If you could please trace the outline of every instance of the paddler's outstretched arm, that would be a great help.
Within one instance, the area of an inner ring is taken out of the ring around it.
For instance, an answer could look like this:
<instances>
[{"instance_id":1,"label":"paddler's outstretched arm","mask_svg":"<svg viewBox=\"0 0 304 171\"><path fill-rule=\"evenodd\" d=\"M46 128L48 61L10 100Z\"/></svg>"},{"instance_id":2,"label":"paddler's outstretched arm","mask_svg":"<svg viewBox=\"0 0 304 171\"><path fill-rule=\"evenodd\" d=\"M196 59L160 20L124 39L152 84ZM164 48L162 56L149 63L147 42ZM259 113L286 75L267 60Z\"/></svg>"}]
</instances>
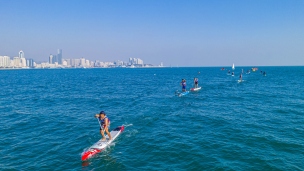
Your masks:
<instances>
[{"instance_id":1,"label":"paddler's outstretched arm","mask_svg":"<svg viewBox=\"0 0 304 171\"><path fill-rule=\"evenodd\" d=\"M95 118L101 117L100 116L100 114L95 114Z\"/></svg>"}]
</instances>

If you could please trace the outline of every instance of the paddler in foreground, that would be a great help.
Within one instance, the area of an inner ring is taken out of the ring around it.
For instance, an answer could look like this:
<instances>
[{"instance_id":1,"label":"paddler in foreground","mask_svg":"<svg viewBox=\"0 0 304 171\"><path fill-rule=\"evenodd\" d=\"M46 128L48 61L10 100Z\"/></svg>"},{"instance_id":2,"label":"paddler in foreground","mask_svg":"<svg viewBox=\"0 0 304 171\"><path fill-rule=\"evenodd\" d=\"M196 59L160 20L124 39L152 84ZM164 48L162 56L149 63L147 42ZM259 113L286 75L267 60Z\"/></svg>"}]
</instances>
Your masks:
<instances>
[{"instance_id":1,"label":"paddler in foreground","mask_svg":"<svg viewBox=\"0 0 304 171\"><path fill-rule=\"evenodd\" d=\"M104 133L105 132L106 132L109 138L110 141L112 138L110 133L108 129L109 129L110 125L110 121L108 117L106 115L104 111L99 112L101 113L95 115L95 118L97 118L99 122L100 126L100 134L101 134L103 138L102 139L104 142L106 139Z\"/></svg>"}]
</instances>

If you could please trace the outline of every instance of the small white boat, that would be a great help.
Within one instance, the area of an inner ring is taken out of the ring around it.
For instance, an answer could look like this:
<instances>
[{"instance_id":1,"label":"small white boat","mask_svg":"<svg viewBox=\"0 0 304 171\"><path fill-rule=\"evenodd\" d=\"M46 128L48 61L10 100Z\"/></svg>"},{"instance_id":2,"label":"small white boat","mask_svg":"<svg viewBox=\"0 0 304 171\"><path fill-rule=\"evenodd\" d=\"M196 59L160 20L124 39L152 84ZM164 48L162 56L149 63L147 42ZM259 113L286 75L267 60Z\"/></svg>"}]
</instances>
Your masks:
<instances>
[{"instance_id":1,"label":"small white boat","mask_svg":"<svg viewBox=\"0 0 304 171\"><path fill-rule=\"evenodd\" d=\"M232 69L233 71L235 68L234 64L233 62Z\"/></svg>"}]
</instances>

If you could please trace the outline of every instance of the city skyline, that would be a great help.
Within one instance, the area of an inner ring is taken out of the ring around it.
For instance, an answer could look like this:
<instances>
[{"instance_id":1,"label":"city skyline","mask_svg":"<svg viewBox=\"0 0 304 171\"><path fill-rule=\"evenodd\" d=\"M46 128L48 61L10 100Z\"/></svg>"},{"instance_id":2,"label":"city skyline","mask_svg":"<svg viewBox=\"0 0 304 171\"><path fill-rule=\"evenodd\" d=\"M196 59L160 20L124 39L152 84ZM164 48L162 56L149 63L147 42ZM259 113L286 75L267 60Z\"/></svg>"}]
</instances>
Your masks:
<instances>
[{"instance_id":1,"label":"city skyline","mask_svg":"<svg viewBox=\"0 0 304 171\"><path fill-rule=\"evenodd\" d=\"M57 53L56 55L50 54L47 62L35 62L33 59L29 58L25 58L24 52L22 50L18 53L19 55L14 57L6 56L1 56L0 54L0 68L4 69L15 68L68 68L99 68L120 67L127 67L131 68L140 67L157 67L150 64L145 64L143 60L139 58L129 58L128 62L117 60L110 62L106 62L98 60L92 61L83 57L81 58L63 58L62 51L62 49L57 49ZM163 63L162 62L157 66L159 67L163 67Z\"/></svg>"},{"instance_id":2,"label":"city skyline","mask_svg":"<svg viewBox=\"0 0 304 171\"><path fill-rule=\"evenodd\" d=\"M96 60L111 61L118 58L131 57L139 57L148 63L156 65L161 61L168 65L177 66L227 66L234 62L236 65L257 66L304 65L304 21L304 0L289 1L277 0L264 1L260 0L252 1L196 1L192 0L186 1L179 0L157 1L87 1L80 0L72 3L68 1L41 1L37 0L27 1L14 0L0 1L0 38L0 55L15 56L15 52L21 49L30 57L36 61L43 61L48 54L59 47L64 50L64 57L84 57L92 61Z\"/></svg>"}]
</instances>

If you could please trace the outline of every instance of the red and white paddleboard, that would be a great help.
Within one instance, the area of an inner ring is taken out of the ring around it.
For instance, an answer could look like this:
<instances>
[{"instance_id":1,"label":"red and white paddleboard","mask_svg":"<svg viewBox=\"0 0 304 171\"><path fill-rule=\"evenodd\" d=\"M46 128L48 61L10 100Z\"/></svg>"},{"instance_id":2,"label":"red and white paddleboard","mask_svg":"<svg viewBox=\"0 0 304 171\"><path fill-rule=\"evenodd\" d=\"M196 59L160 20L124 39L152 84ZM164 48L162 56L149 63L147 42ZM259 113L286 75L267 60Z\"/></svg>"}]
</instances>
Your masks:
<instances>
[{"instance_id":1,"label":"red and white paddleboard","mask_svg":"<svg viewBox=\"0 0 304 171\"><path fill-rule=\"evenodd\" d=\"M124 126L119 126L110 132L111 136L112 136L112 140L108 141L108 135L106 135L106 141L102 141L102 139L101 139L93 145L86 151L83 153L82 154L81 160L83 161L87 160L98 153L102 152L103 150L117 138L124 129Z\"/></svg>"},{"instance_id":2,"label":"red and white paddleboard","mask_svg":"<svg viewBox=\"0 0 304 171\"><path fill-rule=\"evenodd\" d=\"M189 90L193 91L197 91L201 90L201 87L197 87L199 88L192 88Z\"/></svg>"}]
</instances>

